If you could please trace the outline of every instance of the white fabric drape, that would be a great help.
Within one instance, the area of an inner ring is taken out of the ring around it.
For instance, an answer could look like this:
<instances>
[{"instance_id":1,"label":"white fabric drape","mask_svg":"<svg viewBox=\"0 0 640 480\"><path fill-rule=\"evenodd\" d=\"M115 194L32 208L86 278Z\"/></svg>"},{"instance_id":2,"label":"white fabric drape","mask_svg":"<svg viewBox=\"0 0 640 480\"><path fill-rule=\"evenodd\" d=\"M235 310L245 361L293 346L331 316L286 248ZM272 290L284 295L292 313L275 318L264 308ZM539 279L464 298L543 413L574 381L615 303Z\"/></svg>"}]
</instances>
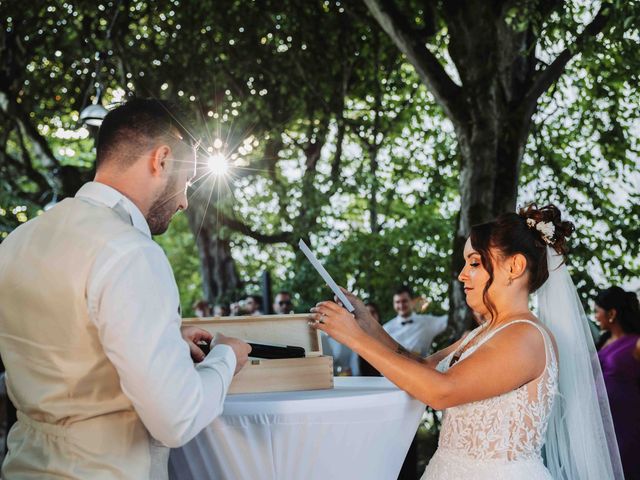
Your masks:
<instances>
[{"instance_id":1,"label":"white fabric drape","mask_svg":"<svg viewBox=\"0 0 640 480\"><path fill-rule=\"evenodd\" d=\"M170 461L170 477L174 480L209 479L224 480L358 480L387 480L396 478L425 408L423 404L412 398L383 378L369 377L337 377L335 390L236 395L227 397L223 414L184 447L172 451Z\"/></svg>"}]
</instances>

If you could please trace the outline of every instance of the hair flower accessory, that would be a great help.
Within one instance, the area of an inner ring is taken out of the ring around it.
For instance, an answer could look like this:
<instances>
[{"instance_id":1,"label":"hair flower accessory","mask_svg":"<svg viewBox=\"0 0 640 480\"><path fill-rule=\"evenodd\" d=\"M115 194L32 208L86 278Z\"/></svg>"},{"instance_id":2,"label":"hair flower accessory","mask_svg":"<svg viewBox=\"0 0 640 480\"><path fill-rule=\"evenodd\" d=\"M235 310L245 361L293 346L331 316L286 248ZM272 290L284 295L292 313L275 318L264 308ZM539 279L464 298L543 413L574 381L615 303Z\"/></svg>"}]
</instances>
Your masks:
<instances>
[{"instance_id":1,"label":"hair flower accessory","mask_svg":"<svg viewBox=\"0 0 640 480\"><path fill-rule=\"evenodd\" d=\"M532 218L527 218L526 223L531 228L535 228L541 235L544 242L549 245L553 245L554 241L553 239L555 234L555 225L551 222L537 222Z\"/></svg>"}]
</instances>

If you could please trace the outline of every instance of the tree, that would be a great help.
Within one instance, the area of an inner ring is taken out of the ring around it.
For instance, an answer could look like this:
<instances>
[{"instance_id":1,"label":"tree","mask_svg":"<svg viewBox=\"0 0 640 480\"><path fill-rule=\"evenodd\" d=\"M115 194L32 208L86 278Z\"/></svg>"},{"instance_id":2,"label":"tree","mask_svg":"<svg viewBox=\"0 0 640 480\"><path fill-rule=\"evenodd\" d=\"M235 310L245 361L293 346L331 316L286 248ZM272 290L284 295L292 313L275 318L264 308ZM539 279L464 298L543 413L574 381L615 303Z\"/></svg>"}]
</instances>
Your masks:
<instances>
[{"instance_id":1,"label":"tree","mask_svg":"<svg viewBox=\"0 0 640 480\"><path fill-rule=\"evenodd\" d=\"M469 316L461 286L455 279L456 272L460 271L463 245L473 224L487 221L501 213L515 210L522 159L540 98L561 77L568 63L578 55L589 56L606 42L619 42L637 26L638 6L623 1L603 2L599 6L578 2L461 0L441 2L395 2L391 0L364 0L372 14L413 66L423 82L433 94L454 125L460 156L460 183L461 207L456 229L452 261L452 321L460 332L467 325ZM586 24L583 17L591 18Z\"/></svg>"},{"instance_id":2,"label":"tree","mask_svg":"<svg viewBox=\"0 0 640 480\"><path fill-rule=\"evenodd\" d=\"M178 10L160 5L138 9L126 19L122 14L118 21L135 25L121 43L164 53L154 69L142 65L143 58L127 58L125 68L136 90L156 92L160 96L173 92L192 101L204 118L231 117L233 122L213 124L211 136L225 139L224 154L232 159L242 150L252 146L249 168L236 167L233 182L202 187L202 201L195 201L189 219L198 242L206 295L213 300L226 288L237 286L239 282L230 262L231 231L238 232L263 244L286 243L297 253L297 238L308 238L328 230L322 223L334 195L356 195L363 184L371 184L370 216L374 233L379 233L377 206L377 161L383 139L389 143L406 127L404 121L414 114L410 104L419 86L402 71L400 55L385 38L373 29L362 5L350 14L336 4L307 2L247 3L229 1L213 10L193 5ZM292 269L300 274L290 279L290 286L307 299L320 285L319 278L305 278L306 263L298 253ZM347 160L343 147L350 134L361 140L369 166L355 168L362 183L350 183L348 172L361 163L351 155ZM212 71L213 82L197 75L179 81L171 78L179 63L188 72ZM185 25L175 37L163 26L150 33L147 25L160 25L164 23L174 27ZM248 207L261 202L269 204L269 209ZM406 88L398 83L408 81L413 85L405 96ZM388 97L400 94L401 101L389 102ZM371 101L367 100L372 89L376 92ZM124 58L126 49L114 54ZM208 137L209 148L216 141ZM134 74L144 70L143 78ZM215 84L224 84L224 92Z\"/></svg>"},{"instance_id":3,"label":"tree","mask_svg":"<svg viewBox=\"0 0 640 480\"><path fill-rule=\"evenodd\" d=\"M102 4L41 2L20 3L14 0L0 4L1 17L8 25L0 34L0 238L56 198L72 195L82 182L92 177L94 132L79 125L78 114L95 93L95 83L103 84L106 101L120 101L130 94L178 99L198 121L192 132L203 139L202 164L210 154L224 153L233 166L230 177L201 177L190 194L190 210L161 242L173 260L186 312L201 284L208 299L237 296L266 269L274 271L276 287L291 288L301 309L330 294L319 278L297 253L297 238L306 238L339 281L388 309L390 292L402 281L432 298L434 309L447 309L447 283L458 273L453 232L491 212L506 197L511 176L499 173L498 165L510 172L516 159L518 181L510 187L521 200L558 201L574 211L588 204L589 208L575 216L584 233L577 246L574 265L584 300L601 283L629 278L638 273L637 188L624 180L638 164L633 128L637 121L638 53L632 4L609 13L601 34L589 40L584 27L598 5L521 3L511 5L491 3L493 11L476 3L442 2L429 9L407 0L394 12L409 25L416 52L440 63L427 74L380 29L364 3L219 0L213 9L208 2L106 0ZM581 52L562 69L566 73L536 100L533 115L526 121L518 99L524 84L539 80L561 54L565 43L579 37L568 53ZM424 79L434 74L460 95L452 100L472 122L457 125L439 93ZM490 32L473 46L464 34L464 20L472 14L477 21L467 33ZM526 141L519 154L514 126L527 124ZM628 192L622 202L606 178ZM454 326L458 329L462 310L455 300ZM545 58L549 67L533 59L534 45L539 58ZM468 153L479 141L477 158ZM204 282L193 277L198 265ZM497 188L480 188L494 180ZM601 279L588 275L601 269Z\"/></svg>"},{"instance_id":4,"label":"tree","mask_svg":"<svg viewBox=\"0 0 640 480\"><path fill-rule=\"evenodd\" d=\"M314 3L225 2L212 9L205 4L186 3L179 8L172 2L109 1L95 12L92 5L30 5L26 10L13 1L4 12L10 27L4 32L5 58L2 92L9 101L3 117L10 124L2 151L11 160L19 149L28 153L5 165L14 195L32 201L31 217L55 195L59 198L72 195L81 183L91 177L91 131L82 128L73 150L68 133L77 127L78 111L91 100L94 82L103 84L108 98L121 99L131 93L162 98L178 97L201 120L197 134L205 139L204 155L222 138L221 151L235 163L251 161L250 168L237 167L234 181L225 186L204 180L200 186L201 198L194 196L188 218L199 249L204 291L209 300L236 294L241 286L230 251L232 230L262 243L286 243L294 247L299 237L307 238L322 229L319 220L335 194L357 192L357 183L346 187L343 141L350 132L365 136L361 123L366 121L366 109L355 98L368 96L371 72L378 87L383 79L377 69L381 65L387 78L399 68L400 55L384 37L371 49L366 41L371 29L371 20L353 22L365 11L363 6L349 17L342 8L322 2ZM239 187L259 184L277 208L256 215L264 221L247 218L233 202ZM373 141L368 148L374 175L365 175L362 181L376 183L375 166L381 129L402 130L401 120L381 126L380 104L373 115ZM281 165L296 163L301 176L292 178ZM332 150L328 171L322 171L325 159L321 152ZM52 133L52 123L66 136L60 143ZM405 97L393 107L400 112L409 102ZM398 84L388 83L387 90L398 90ZM359 112L348 119L350 109ZM316 29L326 33L322 37L315 34ZM31 135L23 142L24 131Z\"/></svg>"}]
</instances>

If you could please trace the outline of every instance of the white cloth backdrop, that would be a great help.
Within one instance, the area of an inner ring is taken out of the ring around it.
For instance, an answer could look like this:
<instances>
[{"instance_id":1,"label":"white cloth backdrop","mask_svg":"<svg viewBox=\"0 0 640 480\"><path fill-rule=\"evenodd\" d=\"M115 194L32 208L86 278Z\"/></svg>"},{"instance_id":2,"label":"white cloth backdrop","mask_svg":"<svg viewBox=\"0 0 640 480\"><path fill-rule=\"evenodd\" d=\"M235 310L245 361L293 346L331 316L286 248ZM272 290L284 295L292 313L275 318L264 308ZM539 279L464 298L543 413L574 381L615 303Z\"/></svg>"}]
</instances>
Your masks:
<instances>
[{"instance_id":1,"label":"white cloth backdrop","mask_svg":"<svg viewBox=\"0 0 640 480\"><path fill-rule=\"evenodd\" d=\"M334 390L234 395L228 396L224 406L224 413L181 449L172 449L169 466L170 478L174 480L214 479L219 480L391 480L396 478L425 408L423 404L412 398L385 379L378 377L336 377Z\"/></svg>"}]
</instances>

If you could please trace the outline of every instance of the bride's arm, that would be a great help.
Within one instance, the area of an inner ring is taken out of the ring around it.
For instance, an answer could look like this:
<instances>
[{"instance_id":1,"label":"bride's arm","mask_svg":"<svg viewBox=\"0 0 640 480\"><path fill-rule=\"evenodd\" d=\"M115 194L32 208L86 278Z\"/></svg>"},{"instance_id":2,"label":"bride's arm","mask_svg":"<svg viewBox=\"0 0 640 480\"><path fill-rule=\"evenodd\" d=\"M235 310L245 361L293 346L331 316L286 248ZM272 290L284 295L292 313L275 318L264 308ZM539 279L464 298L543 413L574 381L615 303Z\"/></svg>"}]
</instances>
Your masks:
<instances>
[{"instance_id":1,"label":"bride's arm","mask_svg":"<svg viewBox=\"0 0 640 480\"><path fill-rule=\"evenodd\" d=\"M445 358L451 353L457 350L457 349L466 337L468 333L463 335L460 339L455 342L447 347L434 353L426 358L422 359L423 363L429 366L434 368Z\"/></svg>"},{"instance_id":2,"label":"bride's arm","mask_svg":"<svg viewBox=\"0 0 640 480\"><path fill-rule=\"evenodd\" d=\"M392 347L396 353L416 361L432 368L436 368L437 365L452 352L456 350L467 335L463 335L460 339L447 347L434 353L427 357L422 357L415 353L408 350L395 341Z\"/></svg>"},{"instance_id":3,"label":"bride's arm","mask_svg":"<svg viewBox=\"0 0 640 480\"><path fill-rule=\"evenodd\" d=\"M435 366L452 351L454 351L463 339L464 336L459 340L448 347L437 352L426 358L421 356L406 349L390 336L384 328L371 315L362 300L342 287L341 289L355 308L354 314L356 321L363 331L393 351L398 354L430 366Z\"/></svg>"},{"instance_id":4,"label":"bride's arm","mask_svg":"<svg viewBox=\"0 0 640 480\"><path fill-rule=\"evenodd\" d=\"M351 314L332 302L321 302L314 310L316 319L324 321L316 326L354 350L392 382L422 402L435 408L440 409L493 397L511 391L541 375L545 365L545 348L542 336L533 325L525 324L516 324L496 334L491 341L478 348L470 357L459 362L443 374L437 371L431 366L405 357L362 330Z\"/></svg>"}]
</instances>

